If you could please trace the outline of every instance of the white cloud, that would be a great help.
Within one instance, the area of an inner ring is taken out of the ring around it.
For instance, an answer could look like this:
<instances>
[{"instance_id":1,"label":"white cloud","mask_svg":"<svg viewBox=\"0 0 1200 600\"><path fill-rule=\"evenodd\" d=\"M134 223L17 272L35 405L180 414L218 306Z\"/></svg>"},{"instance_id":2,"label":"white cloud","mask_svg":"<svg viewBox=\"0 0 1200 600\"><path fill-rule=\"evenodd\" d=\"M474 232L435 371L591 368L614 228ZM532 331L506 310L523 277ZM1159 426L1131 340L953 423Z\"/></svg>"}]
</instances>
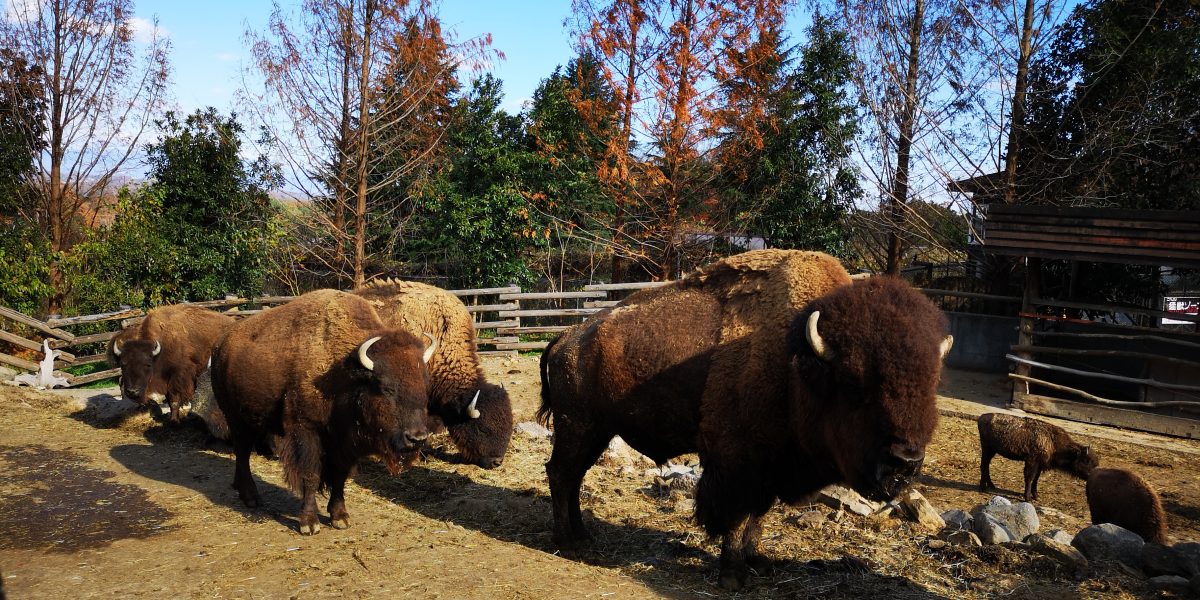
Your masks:
<instances>
[{"instance_id":1,"label":"white cloud","mask_svg":"<svg viewBox=\"0 0 1200 600\"><path fill-rule=\"evenodd\" d=\"M149 43L155 37L156 29L158 38L164 38L169 37L169 32L164 28L158 25L153 21L138 17L135 17L129 20L129 25L133 33L133 37L136 42L143 43Z\"/></svg>"}]
</instances>

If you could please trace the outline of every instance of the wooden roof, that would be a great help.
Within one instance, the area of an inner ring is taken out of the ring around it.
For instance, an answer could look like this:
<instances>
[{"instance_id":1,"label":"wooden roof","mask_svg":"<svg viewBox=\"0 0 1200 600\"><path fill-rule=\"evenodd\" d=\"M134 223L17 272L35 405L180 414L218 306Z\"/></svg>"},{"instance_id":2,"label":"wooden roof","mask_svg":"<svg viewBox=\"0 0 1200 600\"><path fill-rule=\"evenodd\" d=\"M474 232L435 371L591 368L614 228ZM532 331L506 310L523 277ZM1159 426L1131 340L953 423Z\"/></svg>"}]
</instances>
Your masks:
<instances>
[{"instance_id":1,"label":"wooden roof","mask_svg":"<svg viewBox=\"0 0 1200 600\"><path fill-rule=\"evenodd\" d=\"M987 207L982 243L986 252L997 254L1118 263L1200 268L1200 211L1165 211L1008 205L993 203Z\"/></svg>"}]
</instances>

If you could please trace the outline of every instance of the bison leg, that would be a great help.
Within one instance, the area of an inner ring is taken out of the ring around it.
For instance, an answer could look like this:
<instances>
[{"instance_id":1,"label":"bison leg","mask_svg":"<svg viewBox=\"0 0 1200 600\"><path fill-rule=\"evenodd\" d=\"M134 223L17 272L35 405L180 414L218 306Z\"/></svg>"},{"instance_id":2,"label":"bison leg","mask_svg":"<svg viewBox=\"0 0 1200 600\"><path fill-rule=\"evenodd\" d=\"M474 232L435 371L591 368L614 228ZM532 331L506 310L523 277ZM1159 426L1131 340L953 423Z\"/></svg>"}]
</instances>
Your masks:
<instances>
[{"instance_id":1,"label":"bison leg","mask_svg":"<svg viewBox=\"0 0 1200 600\"><path fill-rule=\"evenodd\" d=\"M340 465L329 465L325 471L325 480L329 488L329 501L327 507L330 517L332 526L337 529L344 529L349 527L349 518L344 499L344 488L351 469Z\"/></svg>"},{"instance_id":2,"label":"bison leg","mask_svg":"<svg viewBox=\"0 0 1200 600\"><path fill-rule=\"evenodd\" d=\"M237 491L242 502L247 508L255 508L259 506L261 500L250 470L250 456L253 446L253 436L236 430L232 435L235 455L235 475L232 487Z\"/></svg>"},{"instance_id":3,"label":"bison leg","mask_svg":"<svg viewBox=\"0 0 1200 600\"><path fill-rule=\"evenodd\" d=\"M302 504L299 516L299 532L304 535L311 535L320 532L316 501L316 495L319 489L323 469L320 438L316 433L304 428L297 428L289 433L285 442L288 448L283 457L285 473L289 474L289 482L300 489L302 496Z\"/></svg>"},{"instance_id":4,"label":"bison leg","mask_svg":"<svg viewBox=\"0 0 1200 600\"><path fill-rule=\"evenodd\" d=\"M1040 477L1041 471L1040 467L1036 463L1026 462L1024 470L1025 490L1024 496L1026 501L1037 500L1037 484Z\"/></svg>"},{"instance_id":5,"label":"bison leg","mask_svg":"<svg viewBox=\"0 0 1200 600\"><path fill-rule=\"evenodd\" d=\"M752 571L759 575L767 575L772 568L769 560L759 554L758 545L761 535L761 515L747 515L730 531L723 536L722 549L719 561L720 572L719 583L722 588L731 591L737 591L745 587L749 575Z\"/></svg>"},{"instance_id":6,"label":"bison leg","mask_svg":"<svg viewBox=\"0 0 1200 600\"><path fill-rule=\"evenodd\" d=\"M983 447L981 451L981 462L980 467L981 475L979 487L980 491L994 490L996 487L990 476L990 464L995 455L995 451L987 447Z\"/></svg>"},{"instance_id":7,"label":"bison leg","mask_svg":"<svg viewBox=\"0 0 1200 600\"><path fill-rule=\"evenodd\" d=\"M553 537L556 545L565 550L573 549L591 538L583 524L580 506L580 488L586 472L597 460L612 437L612 433L598 433L567 425L568 421L555 417L556 427L552 455L546 466L553 509L554 528Z\"/></svg>"}]
</instances>

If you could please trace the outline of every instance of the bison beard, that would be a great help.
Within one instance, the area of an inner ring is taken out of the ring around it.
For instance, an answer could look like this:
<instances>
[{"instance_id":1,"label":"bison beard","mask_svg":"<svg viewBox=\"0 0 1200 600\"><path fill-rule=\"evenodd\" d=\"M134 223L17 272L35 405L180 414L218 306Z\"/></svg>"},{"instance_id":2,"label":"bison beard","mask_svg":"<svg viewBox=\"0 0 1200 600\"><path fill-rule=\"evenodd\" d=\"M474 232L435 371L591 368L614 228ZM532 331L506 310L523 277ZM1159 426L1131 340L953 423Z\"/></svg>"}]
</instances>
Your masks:
<instances>
[{"instance_id":1,"label":"bison beard","mask_svg":"<svg viewBox=\"0 0 1200 600\"><path fill-rule=\"evenodd\" d=\"M565 333L542 354L543 403L538 416L554 422L554 449L547 468L554 511L554 538L566 550L588 539L578 503L581 479L615 434L658 463L687 452L699 452L704 471L696 491L696 518L711 536L721 535L720 585L733 591L744 586L751 570L760 571L769 564L758 552L761 518L777 499L797 503L831 483L844 482L877 500L895 497L919 471L937 419L934 397L942 356L950 347L944 317L925 297L900 281L883 277L853 283L834 259L814 252L760 251L731 257L669 285L638 294Z\"/></svg>"}]
</instances>

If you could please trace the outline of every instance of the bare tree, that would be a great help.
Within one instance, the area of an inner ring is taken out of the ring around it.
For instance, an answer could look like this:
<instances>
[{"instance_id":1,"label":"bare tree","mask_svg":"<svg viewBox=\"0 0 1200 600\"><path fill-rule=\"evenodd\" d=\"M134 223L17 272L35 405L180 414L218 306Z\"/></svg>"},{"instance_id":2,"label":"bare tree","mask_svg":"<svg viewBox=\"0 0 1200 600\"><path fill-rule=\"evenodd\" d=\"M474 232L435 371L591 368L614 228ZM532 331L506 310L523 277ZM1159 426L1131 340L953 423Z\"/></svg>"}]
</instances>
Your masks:
<instances>
[{"instance_id":1,"label":"bare tree","mask_svg":"<svg viewBox=\"0 0 1200 600\"><path fill-rule=\"evenodd\" d=\"M138 147L141 136L161 108L169 74L168 41L160 36L156 22L135 21L131 0L26 0L9 3L7 16L0 28L0 42L40 69L44 82L40 87L47 110L44 151L39 154L28 188L31 196L24 206L26 217L39 224L56 254L67 251L78 238L85 206L98 203ZM57 263L52 264L49 312L58 312L68 291Z\"/></svg>"},{"instance_id":2,"label":"bare tree","mask_svg":"<svg viewBox=\"0 0 1200 600\"><path fill-rule=\"evenodd\" d=\"M434 150L441 138L413 139L428 129L414 128L409 136L396 135L417 111L427 109L429 95L442 88L434 85L464 62L470 67L482 66L491 37L485 36L449 46L458 62L415 60L398 46L412 41L414 23L424 35L442 37L432 0L385 2L378 0L306 0L296 15L275 6L267 33L246 33L266 88L261 94L246 91L247 102L276 136L293 191L313 205L315 210L303 211L305 237L325 239L309 255L357 286L365 281L372 195L392 187L423 161L397 160L397 156L420 156Z\"/></svg>"}]
</instances>

